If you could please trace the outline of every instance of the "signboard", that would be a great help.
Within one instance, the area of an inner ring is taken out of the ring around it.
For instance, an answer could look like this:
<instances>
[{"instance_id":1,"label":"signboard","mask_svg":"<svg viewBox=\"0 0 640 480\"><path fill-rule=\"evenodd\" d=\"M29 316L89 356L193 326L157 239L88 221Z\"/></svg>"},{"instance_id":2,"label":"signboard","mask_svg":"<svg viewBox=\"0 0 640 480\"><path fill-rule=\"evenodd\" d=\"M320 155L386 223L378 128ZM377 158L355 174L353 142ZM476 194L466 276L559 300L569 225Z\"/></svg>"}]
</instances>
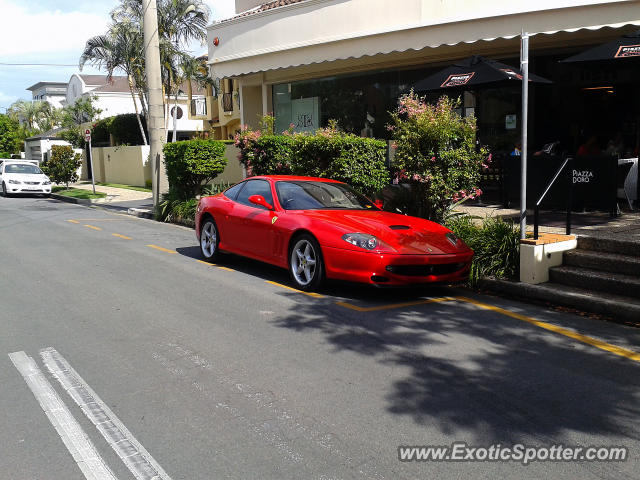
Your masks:
<instances>
[{"instance_id":1,"label":"signboard","mask_svg":"<svg viewBox=\"0 0 640 480\"><path fill-rule=\"evenodd\" d=\"M295 132L309 132L314 133L320 126L319 97L312 97L306 98L291 100L291 118Z\"/></svg>"},{"instance_id":2,"label":"signboard","mask_svg":"<svg viewBox=\"0 0 640 480\"><path fill-rule=\"evenodd\" d=\"M614 58L619 58L636 57L640 56L640 44L638 45L632 45L620 46L618 50L614 56Z\"/></svg>"},{"instance_id":3,"label":"signboard","mask_svg":"<svg viewBox=\"0 0 640 480\"><path fill-rule=\"evenodd\" d=\"M509 114L505 116L505 129L509 130L513 130L517 128L517 115L513 114Z\"/></svg>"},{"instance_id":4,"label":"signboard","mask_svg":"<svg viewBox=\"0 0 640 480\"><path fill-rule=\"evenodd\" d=\"M469 72L471 73L459 74L455 74L449 75L449 77L441 84L441 88L461 86L467 84L475 74L475 72Z\"/></svg>"},{"instance_id":5,"label":"signboard","mask_svg":"<svg viewBox=\"0 0 640 480\"><path fill-rule=\"evenodd\" d=\"M86 142L92 141L91 140L91 131L90 129L86 129L84 133L84 138Z\"/></svg>"}]
</instances>

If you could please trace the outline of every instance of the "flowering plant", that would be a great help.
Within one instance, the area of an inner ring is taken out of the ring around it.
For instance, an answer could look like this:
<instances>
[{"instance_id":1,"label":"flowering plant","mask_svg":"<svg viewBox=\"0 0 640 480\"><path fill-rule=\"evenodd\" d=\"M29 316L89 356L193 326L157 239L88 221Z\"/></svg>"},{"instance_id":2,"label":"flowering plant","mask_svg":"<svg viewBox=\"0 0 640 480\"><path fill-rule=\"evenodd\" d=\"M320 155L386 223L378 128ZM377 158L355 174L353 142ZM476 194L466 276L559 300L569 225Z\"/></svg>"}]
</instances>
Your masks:
<instances>
[{"instance_id":1,"label":"flowering plant","mask_svg":"<svg viewBox=\"0 0 640 480\"><path fill-rule=\"evenodd\" d=\"M394 168L394 183L410 183L411 199L407 204L405 213L424 217L438 222L442 221L449 206L465 199L477 197L483 193L478 187L481 169L487 167L492 158L485 148L476 146L476 124L474 116L463 118L454 110L459 107L459 103L443 95L434 106L412 92L399 98L398 109L391 114L392 122L387 128L392 132L393 142L391 147L395 149Z\"/></svg>"}]
</instances>

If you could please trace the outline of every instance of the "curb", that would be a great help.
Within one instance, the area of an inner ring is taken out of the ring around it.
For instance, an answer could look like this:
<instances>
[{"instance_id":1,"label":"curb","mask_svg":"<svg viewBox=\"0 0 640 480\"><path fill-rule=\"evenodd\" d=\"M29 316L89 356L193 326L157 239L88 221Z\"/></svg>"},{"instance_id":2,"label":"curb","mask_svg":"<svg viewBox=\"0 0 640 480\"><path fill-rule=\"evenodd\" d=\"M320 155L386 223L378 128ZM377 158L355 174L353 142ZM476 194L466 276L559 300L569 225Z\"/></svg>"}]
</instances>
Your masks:
<instances>
[{"instance_id":1,"label":"curb","mask_svg":"<svg viewBox=\"0 0 640 480\"><path fill-rule=\"evenodd\" d=\"M129 208L126 212L126 214L142 218L153 219L153 215L152 211L148 209L134 208Z\"/></svg>"},{"instance_id":2,"label":"curb","mask_svg":"<svg viewBox=\"0 0 640 480\"><path fill-rule=\"evenodd\" d=\"M81 199L69 197L53 193L52 194L51 192L50 197L51 198L65 202L74 204L78 204L88 206L92 205L94 203L89 199Z\"/></svg>"}]
</instances>

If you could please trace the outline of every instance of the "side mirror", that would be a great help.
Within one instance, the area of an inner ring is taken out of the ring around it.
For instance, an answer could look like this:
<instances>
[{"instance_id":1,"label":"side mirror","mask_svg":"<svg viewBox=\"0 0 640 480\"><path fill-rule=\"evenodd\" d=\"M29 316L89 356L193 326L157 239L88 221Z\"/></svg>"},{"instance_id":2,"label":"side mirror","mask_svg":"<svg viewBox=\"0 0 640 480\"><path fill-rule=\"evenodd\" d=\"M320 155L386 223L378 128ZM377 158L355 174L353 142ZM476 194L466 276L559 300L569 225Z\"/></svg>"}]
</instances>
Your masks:
<instances>
[{"instance_id":1,"label":"side mirror","mask_svg":"<svg viewBox=\"0 0 640 480\"><path fill-rule=\"evenodd\" d=\"M261 195L251 195L248 199L250 202L256 205L265 207L269 210L273 210L274 207L266 201L264 197Z\"/></svg>"}]
</instances>

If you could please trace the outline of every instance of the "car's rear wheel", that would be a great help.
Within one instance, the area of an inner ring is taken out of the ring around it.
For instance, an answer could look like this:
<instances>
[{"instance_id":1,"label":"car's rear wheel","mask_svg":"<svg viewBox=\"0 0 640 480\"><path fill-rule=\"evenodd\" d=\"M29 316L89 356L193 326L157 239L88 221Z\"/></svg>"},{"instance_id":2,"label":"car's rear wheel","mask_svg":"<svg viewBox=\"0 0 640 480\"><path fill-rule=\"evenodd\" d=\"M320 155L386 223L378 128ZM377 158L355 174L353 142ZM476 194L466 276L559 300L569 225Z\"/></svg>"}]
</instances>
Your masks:
<instances>
[{"instance_id":1,"label":"car's rear wheel","mask_svg":"<svg viewBox=\"0 0 640 480\"><path fill-rule=\"evenodd\" d=\"M219 256L218 246L219 244L219 235L217 227L213 219L211 218L207 218L202 225L200 237L200 246L203 257L208 261L216 261Z\"/></svg>"},{"instance_id":2,"label":"car's rear wheel","mask_svg":"<svg viewBox=\"0 0 640 480\"><path fill-rule=\"evenodd\" d=\"M307 234L303 234L295 238L289 256L289 269L292 280L298 289L306 291L314 290L320 287L324 279L324 267L321 250L319 245L315 238Z\"/></svg>"}]
</instances>

